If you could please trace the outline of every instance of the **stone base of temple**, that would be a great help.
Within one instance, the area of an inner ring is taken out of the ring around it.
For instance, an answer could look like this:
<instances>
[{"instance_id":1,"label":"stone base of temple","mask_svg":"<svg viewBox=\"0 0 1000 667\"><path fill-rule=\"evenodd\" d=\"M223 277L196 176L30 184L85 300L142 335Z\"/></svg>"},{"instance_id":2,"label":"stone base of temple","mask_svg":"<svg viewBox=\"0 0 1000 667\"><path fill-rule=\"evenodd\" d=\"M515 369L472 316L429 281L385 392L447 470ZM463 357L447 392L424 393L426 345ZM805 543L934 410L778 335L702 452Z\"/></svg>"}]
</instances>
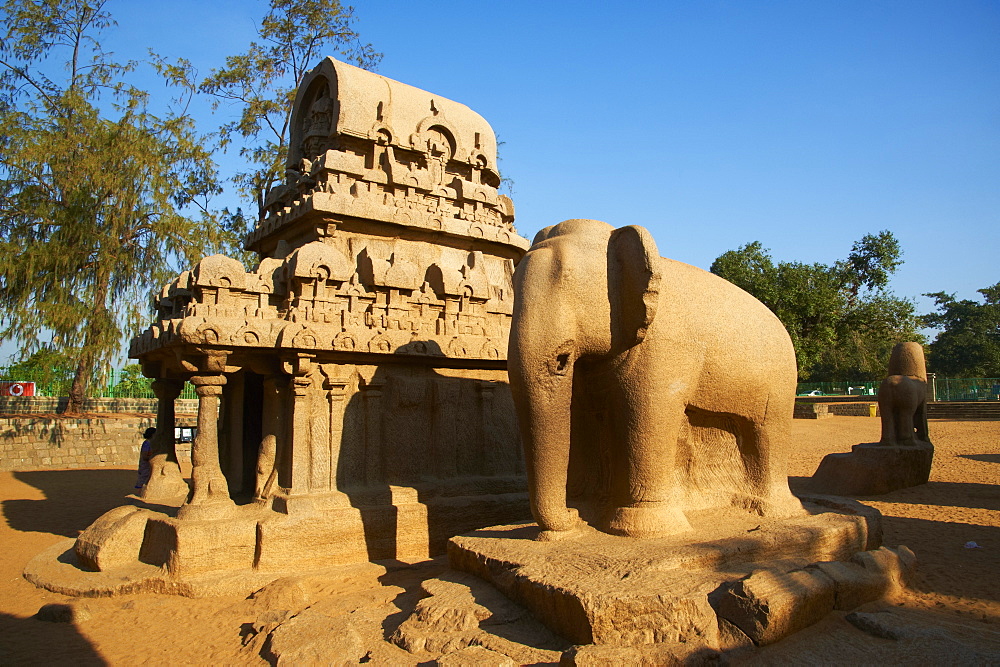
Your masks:
<instances>
[{"instance_id":1,"label":"stone base of temple","mask_svg":"<svg viewBox=\"0 0 1000 667\"><path fill-rule=\"evenodd\" d=\"M68 595L103 596L141 592L172 593L190 596L249 593L282 576L343 565L390 559L413 562L445 552L448 537L487 525L524 519L530 515L526 493L509 491L496 479L484 480L486 494L459 495L462 486L453 484L445 488L388 487L380 490L280 498L247 505L231 505L225 513L210 520L185 519L133 505L115 508L94 522L77 540L57 545L30 561L24 576L40 587Z\"/></svg>"},{"instance_id":2,"label":"stone base of temple","mask_svg":"<svg viewBox=\"0 0 1000 667\"><path fill-rule=\"evenodd\" d=\"M899 489L925 484L929 479L934 449L931 443L916 441L910 445L884 445L880 443L863 443L853 446L850 453L835 453L826 455L811 479L811 489L820 493L854 496L879 495Z\"/></svg>"},{"instance_id":3,"label":"stone base of temple","mask_svg":"<svg viewBox=\"0 0 1000 667\"><path fill-rule=\"evenodd\" d=\"M693 531L662 539L631 539L606 535L584 524L574 534L556 541L540 541L536 524L515 524L482 529L450 539L448 552L450 567L481 577L544 623L549 629L575 644L631 647L668 646L701 656L771 643L816 622L835 609L851 609L903 586L916 561L908 548L880 549L879 513L856 502L816 496L806 505L810 515L783 520L769 520L730 511L688 512Z\"/></svg>"}]
</instances>

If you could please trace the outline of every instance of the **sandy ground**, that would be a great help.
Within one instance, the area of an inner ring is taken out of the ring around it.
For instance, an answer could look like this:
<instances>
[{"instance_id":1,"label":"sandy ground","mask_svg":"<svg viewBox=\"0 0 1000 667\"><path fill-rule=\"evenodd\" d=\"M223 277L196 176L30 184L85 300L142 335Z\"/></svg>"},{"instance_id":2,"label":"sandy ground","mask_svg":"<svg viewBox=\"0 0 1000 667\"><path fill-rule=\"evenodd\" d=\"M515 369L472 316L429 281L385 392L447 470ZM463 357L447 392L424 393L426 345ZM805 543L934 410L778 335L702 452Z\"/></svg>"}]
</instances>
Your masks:
<instances>
[{"instance_id":1,"label":"sandy ground","mask_svg":"<svg viewBox=\"0 0 1000 667\"><path fill-rule=\"evenodd\" d=\"M860 499L884 513L885 546L907 545L919 556L918 575L911 591L893 600L871 603L866 611L888 611L920 631L901 639L876 638L855 628L837 611L823 621L740 662L766 664L964 664L1000 664L1000 422L931 421L931 435L937 449L930 483L878 497ZM252 625L269 602L236 598L189 599L155 594L85 600L74 599L35 588L20 576L25 564L44 548L67 537L73 537L132 490L134 469L105 469L0 473L0 664L267 664L260 655L263 634L254 639ZM300 584L295 595L355 612L373 647L368 660L375 664L414 664L422 660L382 640L404 620L420 595L417 587L422 578L436 575L444 566L439 559L415 567L362 565ZM849 450L853 444L878 440L879 421L868 417L835 417L794 421L796 447L788 467L793 488L814 471L825 453ZM46 622L32 617L46 603L69 604L75 609L76 620L68 623Z\"/></svg>"}]
</instances>

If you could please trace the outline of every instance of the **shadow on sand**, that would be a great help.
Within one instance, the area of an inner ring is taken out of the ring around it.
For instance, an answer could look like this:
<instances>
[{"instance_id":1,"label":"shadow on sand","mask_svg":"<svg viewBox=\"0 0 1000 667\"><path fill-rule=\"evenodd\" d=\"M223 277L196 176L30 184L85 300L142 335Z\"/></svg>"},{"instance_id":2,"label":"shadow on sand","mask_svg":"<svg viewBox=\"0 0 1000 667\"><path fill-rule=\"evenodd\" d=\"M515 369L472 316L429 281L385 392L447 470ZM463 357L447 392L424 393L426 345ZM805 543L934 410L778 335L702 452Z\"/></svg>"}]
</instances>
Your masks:
<instances>
[{"instance_id":1,"label":"shadow on sand","mask_svg":"<svg viewBox=\"0 0 1000 667\"><path fill-rule=\"evenodd\" d=\"M75 538L100 516L109 510L127 503L126 495L133 491L137 472L126 469L74 469L68 470L22 471L13 473L15 478L42 491L46 497L40 500L18 499L2 501L2 513L11 528L23 532L41 532Z\"/></svg>"},{"instance_id":2,"label":"shadow on sand","mask_svg":"<svg viewBox=\"0 0 1000 667\"><path fill-rule=\"evenodd\" d=\"M33 617L22 618L0 612L0 665L61 665L102 666L108 664L96 651L87 639L80 634L73 623L43 621Z\"/></svg>"}]
</instances>

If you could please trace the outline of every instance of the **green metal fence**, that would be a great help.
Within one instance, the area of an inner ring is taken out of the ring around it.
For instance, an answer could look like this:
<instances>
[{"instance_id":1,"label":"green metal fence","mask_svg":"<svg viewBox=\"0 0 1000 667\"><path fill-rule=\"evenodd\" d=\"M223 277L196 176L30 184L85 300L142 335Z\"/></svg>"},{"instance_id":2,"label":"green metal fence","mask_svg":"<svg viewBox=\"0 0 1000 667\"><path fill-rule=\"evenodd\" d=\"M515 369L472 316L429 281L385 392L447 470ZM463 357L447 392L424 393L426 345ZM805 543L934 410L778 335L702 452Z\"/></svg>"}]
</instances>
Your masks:
<instances>
[{"instance_id":1,"label":"green metal fence","mask_svg":"<svg viewBox=\"0 0 1000 667\"><path fill-rule=\"evenodd\" d=\"M930 377L931 389L935 401L1000 401L1000 378L952 378ZM825 396L843 396L847 395L875 397L880 383L870 382L847 383L843 382L806 382L798 384L796 393L800 396L812 395Z\"/></svg>"},{"instance_id":2,"label":"green metal fence","mask_svg":"<svg viewBox=\"0 0 1000 667\"><path fill-rule=\"evenodd\" d=\"M937 377L932 379L935 400L940 401L995 401L1000 400L1000 378L964 378L954 379Z\"/></svg>"},{"instance_id":3,"label":"green metal fence","mask_svg":"<svg viewBox=\"0 0 1000 667\"><path fill-rule=\"evenodd\" d=\"M809 395L831 395L840 396L845 395L874 397L877 393L879 383L869 382L805 382L798 384L796 393L800 396Z\"/></svg>"},{"instance_id":4,"label":"green metal fence","mask_svg":"<svg viewBox=\"0 0 1000 667\"><path fill-rule=\"evenodd\" d=\"M132 368L111 370L104 382L92 382L88 392L90 397L99 398L156 398L150 387L151 380ZM0 381L19 382L35 382L35 396L58 397L67 396L73 377L69 373L49 372L40 373L40 377L22 377L23 373L16 374L7 368L0 368ZM179 398L197 398L192 384L185 383Z\"/></svg>"}]
</instances>

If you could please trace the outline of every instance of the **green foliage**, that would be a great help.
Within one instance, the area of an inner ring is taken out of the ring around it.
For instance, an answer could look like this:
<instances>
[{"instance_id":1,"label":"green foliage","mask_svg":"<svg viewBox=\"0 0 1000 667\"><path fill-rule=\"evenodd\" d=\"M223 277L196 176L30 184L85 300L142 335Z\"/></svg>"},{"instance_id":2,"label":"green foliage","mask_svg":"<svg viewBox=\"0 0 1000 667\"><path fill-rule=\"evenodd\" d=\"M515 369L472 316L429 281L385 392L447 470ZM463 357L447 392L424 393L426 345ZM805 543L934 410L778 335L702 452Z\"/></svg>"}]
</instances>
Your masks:
<instances>
[{"instance_id":1,"label":"green foliage","mask_svg":"<svg viewBox=\"0 0 1000 667\"><path fill-rule=\"evenodd\" d=\"M112 394L117 397L155 397L150 387L151 380L143 375L141 365L137 364L129 364L122 368L118 376L118 381L111 390Z\"/></svg>"},{"instance_id":2,"label":"green foliage","mask_svg":"<svg viewBox=\"0 0 1000 667\"><path fill-rule=\"evenodd\" d=\"M217 97L216 108L223 103L234 104L239 110L239 118L221 126L219 132L221 146L225 148L236 142L249 167L247 171L237 173L233 178L242 196L255 202L259 215L263 212L265 196L270 189L280 183L285 172L292 107L297 87L306 73L331 51L360 67L373 69L383 56L369 44L362 44L353 27L355 19L352 7L342 6L338 0L271 0L269 10L258 30L259 41L252 41L246 53L227 57L225 67L212 72L199 86L200 91Z\"/></svg>"},{"instance_id":3,"label":"green foliage","mask_svg":"<svg viewBox=\"0 0 1000 667\"><path fill-rule=\"evenodd\" d=\"M712 263L711 271L755 296L776 314L788 330L796 351L800 380L823 381L872 381L883 377L892 347L898 342L914 340L922 342L912 301L896 297L886 291L889 278L902 262L900 244L890 232L884 231L876 235L867 235L854 244L848 258L831 266L819 263L775 262L760 242L756 241L721 255Z\"/></svg>"},{"instance_id":4,"label":"green foliage","mask_svg":"<svg viewBox=\"0 0 1000 667\"><path fill-rule=\"evenodd\" d=\"M4 369L0 378L5 380L35 382L37 395L63 396L67 394L74 378L76 362L69 354L46 347L43 347Z\"/></svg>"},{"instance_id":5,"label":"green foliage","mask_svg":"<svg viewBox=\"0 0 1000 667\"><path fill-rule=\"evenodd\" d=\"M28 352L39 349L47 337L53 349L75 350L75 375L68 412L79 410L92 373L106 369L125 337L142 323L149 287L163 284L179 264L189 264L225 241L207 200L219 190L215 167L183 106L195 91L189 85L176 101L183 110L167 109L154 114L148 94L125 82L136 63L116 63L100 47L99 36L114 23L101 0L6 0L0 12L0 108L0 338L17 340ZM159 68L175 84L191 77L174 76L186 66L183 62L173 71Z\"/></svg>"},{"instance_id":6,"label":"green foliage","mask_svg":"<svg viewBox=\"0 0 1000 667\"><path fill-rule=\"evenodd\" d=\"M925 294L935 300L937 312L921 316L926 326L942 329L929 347L929 370L947 377L1000 377L1000 282L992 286L977 291L984 296L984 303L968 300L956 300L954 295L942 292Z\"/></svg>"}]
</instances>

